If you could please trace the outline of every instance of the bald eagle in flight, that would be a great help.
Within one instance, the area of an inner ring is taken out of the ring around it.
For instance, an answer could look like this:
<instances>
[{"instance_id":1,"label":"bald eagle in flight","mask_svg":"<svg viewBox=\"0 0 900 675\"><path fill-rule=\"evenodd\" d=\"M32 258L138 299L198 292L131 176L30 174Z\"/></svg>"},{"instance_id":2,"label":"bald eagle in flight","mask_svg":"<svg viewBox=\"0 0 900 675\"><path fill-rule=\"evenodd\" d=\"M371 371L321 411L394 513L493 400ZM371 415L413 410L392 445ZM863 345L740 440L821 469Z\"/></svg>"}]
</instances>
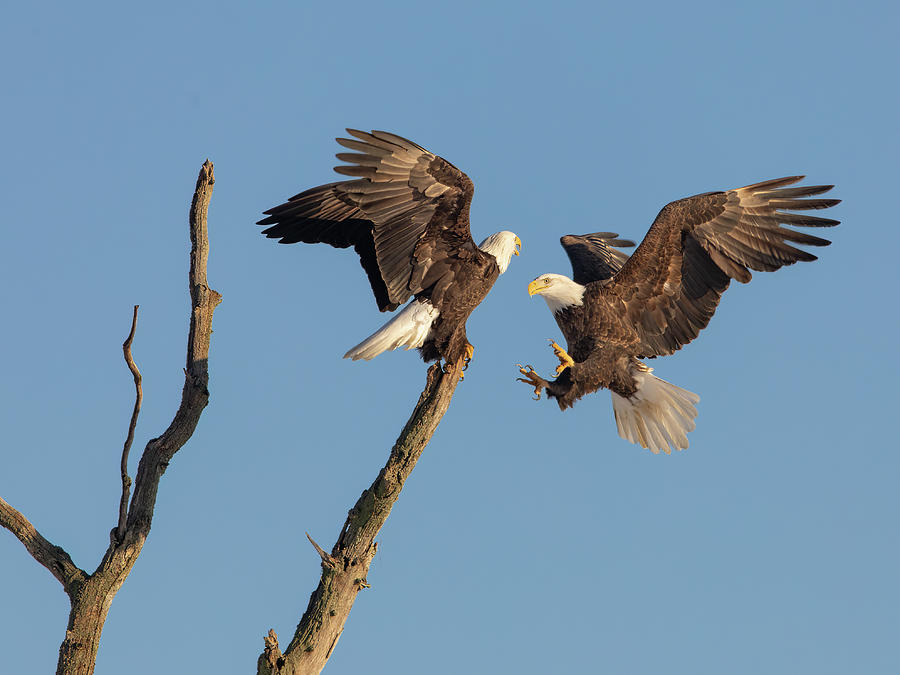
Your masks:
<instances>
[{"instance_id":1,"label":"bald eagle in flight","mask_svg":"<svg viewBox=\"0 0 900 675\"><path fill-rule=\"evenodd\" d=\"M610 390L619 436L656 453L689 447L686 434L695 428L697 395L656 377L640 359L671 354L696 338L709 322L730 281L750 282L752 271L773 271L797 261L814 261L817 257L786 242L826 247L830 241L782 226L829 227L840 221L790 212L833 207L841 200L812 197L829 191L833 186L789 186L804 178L797 176L771 180L728 191L706 193L671 202L662 209L639 247L630 258L616 248L634 244L609 233L562 237L561 242L572 263L574 280L559 274L542 274L528 285L529 295L542 295L568 343L565 350L550 340L559 362L553 382L539 377L530 366L520 367L523 382L533 386L538 399L543 390L565 410L583 396L604 387Z\"/></svg>"},{"instance_id":2,"label":"bald eagle in flight","mask_svg":"<svg viewBox=\"0 0 900 675\"><path fill-rule=\"evenodd\" d=\"M344 358L370 360L382 352L403 346L418 349L426 362L442 359L461 373L475 352L467 340L465 322L509 264L512 255L519 255L520 240L512 231L495 232L476 247L470 233L469 210L474 190L473 182L455 166L405 138L382 131L346 130L353 138L337 138L338 144L357 152L336 154L338 159L349 164L335 167L335 172L357 178L311 188L268 210L258 224L269 226L262 233L283 243L325 243L341 249L353 246L366 273L380 311L393 311L413 296L412 301L375 333L345 353Z\"/></svg>"}]
</instances>

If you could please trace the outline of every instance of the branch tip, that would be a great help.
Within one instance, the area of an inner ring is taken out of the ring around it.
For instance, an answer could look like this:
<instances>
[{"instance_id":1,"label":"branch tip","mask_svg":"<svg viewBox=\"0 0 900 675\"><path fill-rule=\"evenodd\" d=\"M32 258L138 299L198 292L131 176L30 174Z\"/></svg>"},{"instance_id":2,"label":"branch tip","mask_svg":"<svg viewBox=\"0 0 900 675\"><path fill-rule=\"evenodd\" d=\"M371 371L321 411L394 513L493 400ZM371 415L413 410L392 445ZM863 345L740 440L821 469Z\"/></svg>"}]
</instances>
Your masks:
<instances>
[{"instance_id":1,"label":"branch tip","mask_svg":"<svg viewBox=\"0 0 900 675\"><path fill-rule=\"evenodd\" d=\"M269 629L268 633L264 638L264 651L259 660L258 665L258 670L263 670L259 667L264 664L268 667L262 672L275 673L280 672L284 664L284 659L278 643L278 637L273 628Z\"/></svg>"},{"instance_id":2,"label":"branch tip","mask_svg":"<svg viewBox=\"0 0 900 675\"><path fill-rule=\"evenodd\" d=\"M332 556L325 552L307 532L306 536L319 555L322 560L322 563L332 568L337 567L337 561Z\"/></svg>"}]
</instances>

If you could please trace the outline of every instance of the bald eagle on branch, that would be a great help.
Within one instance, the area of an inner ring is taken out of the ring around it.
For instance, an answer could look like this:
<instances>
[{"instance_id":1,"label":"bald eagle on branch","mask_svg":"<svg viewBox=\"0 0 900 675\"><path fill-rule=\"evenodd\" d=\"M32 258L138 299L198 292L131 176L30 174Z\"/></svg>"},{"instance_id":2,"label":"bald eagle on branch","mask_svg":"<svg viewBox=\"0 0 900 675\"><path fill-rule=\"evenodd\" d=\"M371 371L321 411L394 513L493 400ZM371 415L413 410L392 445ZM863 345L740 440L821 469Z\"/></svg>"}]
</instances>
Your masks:
<instances>
[{"instance_id":1,"label":"bald eagle on branch","mask_svg":"<svg viewBox=\"0 0 900 675\"><path fill-rule=\"evenodd\" d=\"M840 221L789 212L833 207L841 200L811 197L830 191L832 185L787 187L803 179L793 175L723 192L710 192L672 202L661 210L641 244L630 258L615 248L633 244L610 233L562 237L561 242L572 263L574 280L560 274L543 274L530 283L528 293L544 297L568 344L565 350L551 340L551 345L560 362L552 382L539 377L530 366L520 366L521 381L533 386L538 399L543 390L565 410L585 395L604 387L610 390L619 436L656 452L688 448L687 433L695 428L697 395L651 375L651 369L639 360L671 354L696 338L709 322L730 281L750 282L751 270L772 271L799 261L814 261L817 257L788 243L825 247L830 241L782 226L831 227Z\"/></svg>"},{"instance_id":2,"label":"bald eagle on branch","mask_svg":"<svg viewBox=\"0 0 900 675\"><path fill-rule=\"evenodd\" d=\"M455 166L409 140L387 132L346 129L353 138L337 138L338 144L357 152L336 154L347 165L335 166L335 172L357 178L311 188L264 212L268 216L257 223L268 226L262 233L283 243L325 243L341 249L353 246L366 273L380 311L393 311L413 296L413 300L373 335L346 352L344 358L368 360L387 350L418 348L424 361L443 360L461 373L475 352L466 337L465 322L518 252L522 241L512 232L504 231L491 235L476 247L470 232L469 210L474 190L473 182Z\"/></svg>"}]
</instances>

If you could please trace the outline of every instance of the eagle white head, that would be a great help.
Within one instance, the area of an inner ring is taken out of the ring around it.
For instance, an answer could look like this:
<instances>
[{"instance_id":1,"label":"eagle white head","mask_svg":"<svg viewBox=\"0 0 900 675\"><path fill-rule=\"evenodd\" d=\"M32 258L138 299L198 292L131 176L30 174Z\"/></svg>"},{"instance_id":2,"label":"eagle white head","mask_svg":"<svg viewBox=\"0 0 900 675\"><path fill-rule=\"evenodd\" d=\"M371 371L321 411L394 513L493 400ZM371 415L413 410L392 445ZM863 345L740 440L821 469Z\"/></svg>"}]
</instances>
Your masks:
<instances>
[{"instance_id":1,"label":"eagle white head","mask_svg":"<svg viewBox=\"0 0 900 675\"><path fill-rule=\"evenodd\" d=\"M517 235L510 231L501 231L487 237L479 246L481 250L495 257L501 274L506 271L513 255L520 255L521 241Z\"/></svg>"},{"instance_id":2,"label":"eagle white head","mask_svg":"<svg viewBox=\"0 0 900 675\"><path fill-rule=\"evenodd\" d=\"M579 306L583 304L583 297L586 287L563 275L548 273L539 276L529 284L528 291L530 296L537 294L542 296L553 313L574 305Z\"/></svg>"}]
</instances>

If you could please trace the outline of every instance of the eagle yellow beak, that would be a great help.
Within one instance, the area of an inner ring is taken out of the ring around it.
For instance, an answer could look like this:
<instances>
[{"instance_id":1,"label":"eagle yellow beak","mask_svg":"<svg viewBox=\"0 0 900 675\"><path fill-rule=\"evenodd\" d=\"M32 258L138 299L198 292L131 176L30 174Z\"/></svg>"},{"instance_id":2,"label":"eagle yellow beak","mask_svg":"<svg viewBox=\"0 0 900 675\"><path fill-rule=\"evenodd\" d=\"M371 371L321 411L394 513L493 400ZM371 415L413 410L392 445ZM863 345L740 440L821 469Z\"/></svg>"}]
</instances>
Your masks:
<instances>
[{"instance_id":1,"label":"eagle yellow beak","mask_svg":"<svg viewBox=\"0 0 900 675\"><path fill-rule=\"evenodd\" d=\"M543 284L539 283L539 280L536 279L528 284L528 291L530 297L536 294L540 294L544 288Z\"/></svg>"},{"instance_id":2,"label":"eagle yellow beak","mask_svg":"<svg viewBox=\"0 0 900 675\"><path fill-rule=\"evenodd\" d=\"M518 236L517 235L514 239L515 246L514 249L514 255L519 256L520 254L520 250L522 246L522 242Z\"/></svg>"}]
</instances>

